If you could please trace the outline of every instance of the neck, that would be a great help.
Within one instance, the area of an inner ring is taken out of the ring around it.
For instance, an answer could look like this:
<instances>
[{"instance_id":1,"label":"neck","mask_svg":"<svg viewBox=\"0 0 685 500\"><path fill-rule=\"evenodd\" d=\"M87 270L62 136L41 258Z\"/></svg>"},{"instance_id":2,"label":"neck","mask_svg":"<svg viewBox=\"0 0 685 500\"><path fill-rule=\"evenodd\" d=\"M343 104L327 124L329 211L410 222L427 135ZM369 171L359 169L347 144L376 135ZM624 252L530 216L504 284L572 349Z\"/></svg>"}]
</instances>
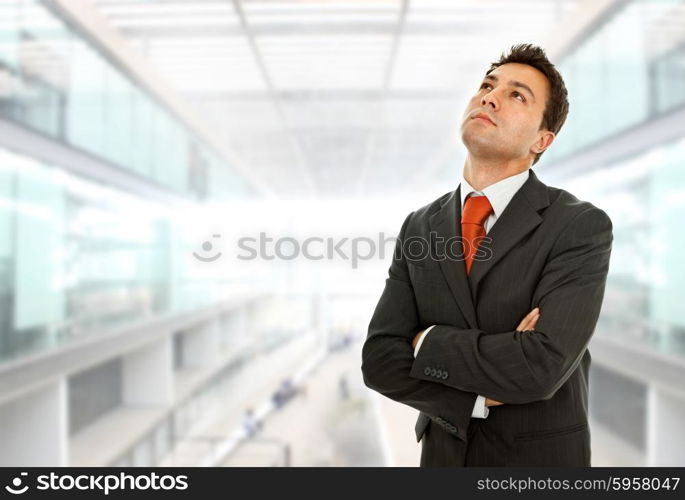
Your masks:
<instances>
[{"instance_id":1,"label":"neck","mask_svg":"<svg viewBox=\"0 0 685 500\"><path fill-rule=\"evenodd\" d=\"M531 167L531 163L529 158L506 161L499 159L473 157L469 152L466 158L463 171L463 175L466 181L476 190L480 190L501 180L525 171Z\"/></svg>"}]
</instances>

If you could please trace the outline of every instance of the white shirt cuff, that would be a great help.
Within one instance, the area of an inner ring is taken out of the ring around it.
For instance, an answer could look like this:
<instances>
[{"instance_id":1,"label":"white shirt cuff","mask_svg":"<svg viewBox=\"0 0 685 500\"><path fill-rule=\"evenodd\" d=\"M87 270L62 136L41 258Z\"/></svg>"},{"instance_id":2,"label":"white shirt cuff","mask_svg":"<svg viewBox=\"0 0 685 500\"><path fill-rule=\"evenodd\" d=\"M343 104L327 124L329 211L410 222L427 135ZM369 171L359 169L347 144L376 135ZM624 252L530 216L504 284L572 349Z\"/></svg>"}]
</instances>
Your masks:
<instances>
[{"instance_id":1,"label":"white shirt cuff","mask_svg":"<svg viewBox=\"0 0 685 500\"><path fill-rule=\"evenodd\" d=\"M472 415L473 418L487 418L489 413L489 409L486 405L486 398L479 394L473 406ZM430 330L437 325L432 325L424 331L416 345L414 349L414 357L416 357L421 346Z\"/></svg>"},{"instance_id":2,"label":"white shirt cuff","mask_svg":"<svg viewBox=\"0 0 685 500\"><path fill-rule=\"evenodd\" d=\"M416 357L421 346L429 331L436 325L432 325L424 331L416 345L414 349L414 357Z\"/></svg>"},{"instance_id":3,"label":"white shirt cuff","mask_svg":"<svg viewBox=\"0 0 685 500\"><path fill-rule=\"evenodd\" d=\"M486 405L486 398L479 394L475 402L472 414L472 418L487 418L489 413L489 409Z\"/></svg>"}]
</instances>

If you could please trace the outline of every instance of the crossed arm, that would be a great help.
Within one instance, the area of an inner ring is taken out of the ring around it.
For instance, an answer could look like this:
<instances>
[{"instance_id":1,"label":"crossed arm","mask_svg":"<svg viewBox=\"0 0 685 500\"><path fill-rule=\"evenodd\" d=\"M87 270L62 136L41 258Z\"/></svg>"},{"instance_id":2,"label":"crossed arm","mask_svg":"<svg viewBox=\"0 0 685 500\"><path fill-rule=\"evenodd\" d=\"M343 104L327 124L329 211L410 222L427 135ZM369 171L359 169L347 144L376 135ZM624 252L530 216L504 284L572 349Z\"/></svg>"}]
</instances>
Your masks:
<instances>
[{"instance_id":1,"label":"crossed arm","mask_svg":"<svg viewBox=\"0 0 685 500\"><path fill-rule=\"evenodd\" d=\"M529 331L486 332L478 329L464 329L443 325L436 325L423 342L410 373L411 378L435 380L424 373L426 367L440 365L449 370L449 378L438 382L461 390L477 392L497 401L513 404L524 404L551 398L578 366L594 331L600 313L608 271L613 238L611 221L603 211L591 206L578 214L564 229L553 246L532 297L532 304L538 307L541 313L534 329Z\"/></svg>"},{"instance_id":2,"label":"crossed arm","mask_svg":"<svg viewBox=\"0 0 685 500\"><path fill-rule=\"evenodd\" d=\"M540 316L540 310L536 307L525 316L516 329L518 331L522 332L534 330L537 324L537 322ZM414 337L411 345L414 350L416 346L422 336L426 334L427 330L423 330ZM485 398L485 406L489 407L492 406L499 406L504 403L489 398Z\"/></svg>"},{"instance_id":3,"label":"crossed arm","mask_svg":"<svg viewBox=\"0 0 685 500\"><path fill-rule=\"evenodd\" d=\"M362 371L366 385L390 398L435 416L451 419L461 428L467 426L477 394L482 394L495 401L511 404L524 404L552 397L578 365L593 332L601 309L613 238L611 221L603 211L592 206L578 213L554 243L531 302L542 312L533 330L492 333L476 329L463 329L446 325L437 325L426 338L415 360L413 355L412 342L420 328L414 294L404 257L394 255L386 285L372 318L367 338L362 350ZM439 381L426 374L426 368L437 364L447 367L450 377ZM403 241L410 214L400 230L398 245Z\"/></svg>"},{"instance_id":4,"label":"crossed arm","mask_svg":"<svg viewBox=\"0 0 685 500\"><path fill-rule=\"evenodd\" d=\"M452 432L462 440L466 440L466 432L477 396L474 392L461 390L431 381L421 380L411 377L410 373L415 360L411 342L421 326L419 321L416 301L403 252L398 252L396 247L383 292L376 306L369 325L367 338L362 348L362 363L361 370L365 384L370 388L389 398L412 407L426 414L436 421L447 421L455 427ZM403 223L397 242L398 247L402 244L407 226L413 214L410 214Z\"/></svg>"}]
</instances>

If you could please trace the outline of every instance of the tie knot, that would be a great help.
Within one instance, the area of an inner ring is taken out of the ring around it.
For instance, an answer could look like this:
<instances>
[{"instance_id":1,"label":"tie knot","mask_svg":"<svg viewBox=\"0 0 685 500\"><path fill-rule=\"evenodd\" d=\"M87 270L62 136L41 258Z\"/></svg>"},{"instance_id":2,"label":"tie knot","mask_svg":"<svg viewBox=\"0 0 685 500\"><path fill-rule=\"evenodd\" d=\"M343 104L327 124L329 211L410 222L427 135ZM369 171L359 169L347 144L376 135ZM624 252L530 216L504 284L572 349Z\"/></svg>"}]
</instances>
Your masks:
<instances>
[{"instance_id":1,"label":"tie knot","mask_svg":"<svg viewBox=\"0 0 685 500\"><path fill-rule=\"evenodd\" d=\"M462 223L469 223L482 225L493 210L487 196L482 196L470 196L466 199L462 217Z\"/></svg>"}]
</instances>

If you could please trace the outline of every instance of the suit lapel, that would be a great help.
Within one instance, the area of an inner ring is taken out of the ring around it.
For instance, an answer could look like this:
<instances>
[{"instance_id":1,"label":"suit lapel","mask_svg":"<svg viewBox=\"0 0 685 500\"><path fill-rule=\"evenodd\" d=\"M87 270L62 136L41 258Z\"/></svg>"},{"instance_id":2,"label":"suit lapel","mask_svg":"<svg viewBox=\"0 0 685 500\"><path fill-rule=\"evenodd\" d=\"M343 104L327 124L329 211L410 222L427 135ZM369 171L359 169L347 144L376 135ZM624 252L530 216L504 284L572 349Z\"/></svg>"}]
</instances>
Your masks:
<instances>
[{"instance_id":1,"label":"suit lapel","mask_svg":"<svg viewBox=\"0 0 685 500\"><path fill-rule=\"evenodd\" d=\"M519 241L543 221L538 212L550 204L546 185L539 180L531 168L529 178L516 193L487 235L490 239L491 259L482 261L474 260L468 277L463 260L458 261L447 259L439 260L439 265L452 293L470 328L479 329L474 302L477 295L479 285L488 273L515 245ZM444 203L439 210L429 218L429 225L432 233L439 237L443 243L447 241L454 241L455 236L461 239L461 186L459 186ZM445 247L436 249L436 241L431 237L434 255L444 255ZM459 253L458 247L453 251Z\"/></svg>"},{"instance_id":2,"label":"suit lapel","mask_svg":"<svg viewBox=\"0 0 685 500\"><path fill-rule=\"evenodd\" d=\"M436 234L444 244L436 249L436 241L431 237L431 244L433 248L433 255L445 255L444 243L448 241L455 241L455 237L461 237L461 224L456 222L461 220L461 202L460 187L445 201L440 210L429 218L429 225L432 233ZM440 268L459 307L471 328L478 329L475 309L470 292L463 260L457 261L445 258L439 261ZM454 253L459 253L458 247L455 246ZM461 244L459 239L455 245Z\"/></svg>"},{"instance_id":3,"label":"suit lapel","mask_svg":"<svg viewBox=\"0 0 685 500\"><path fill-rule=\"evenodd\" d=\"M528 179L516 193L486 236L490 238L491 257L487 260L473 260L469 280L471 294L474 299L478 296L478 286L489 272L521 239L540 224L543 220L539 213L541 209L550 205L547 186L538 179L534 172L530 168L530 174Z\"/></svg>"}]
</instances>

